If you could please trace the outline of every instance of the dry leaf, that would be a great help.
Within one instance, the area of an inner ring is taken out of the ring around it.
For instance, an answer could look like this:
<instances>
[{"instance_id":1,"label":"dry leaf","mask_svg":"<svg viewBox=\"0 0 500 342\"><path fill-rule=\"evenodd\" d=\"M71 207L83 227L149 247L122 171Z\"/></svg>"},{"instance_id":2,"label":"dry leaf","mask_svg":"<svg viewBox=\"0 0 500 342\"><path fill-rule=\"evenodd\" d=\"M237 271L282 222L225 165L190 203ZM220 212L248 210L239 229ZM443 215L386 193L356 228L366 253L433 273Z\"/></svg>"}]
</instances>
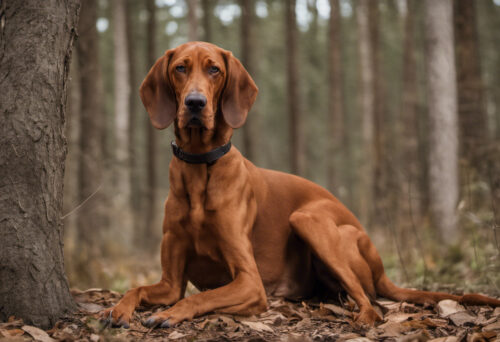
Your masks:
<instances>
[{"instance_id":1,"label":"dry leaf","mask_svg":"<svg viewBox=\"0 0 500 342\"><path fill-rule=\"evenodd\" d=\"M93 342L98 342L100 339L99 335L93 334L91 334L90 337L90 341Z\"/></svg>"},{"instance_id":2,"label":"dry leaf","mask_svg":"<svg viewBox=\"0 0 500 342\"><path fill-rule=\"evenodd\" d=\"M352 318L353 315L352 312L348 311L341 307L333 304L325 304L321 303L320 306L320 308L324 308L329 310L333 313L338 316L344 316Z\"/></svg>"},{"instance_id":3,"label":"dry leaf","mask_svg":"<svg viewBox=\"0 0 500 342\"><path fill-rule=\"evenodd\" d=\"M25 325L21 328L27 333L32 336L35 341L46 342L55 342L55 340L50 337L46 332L36 327L27 325Z\"/></svg>"},{"instance_id":4,"label":"dry leaf","mask_svg":"<svg viewBox=\"0 0 500 342\"><path fill-rule=\"evenodd\" d=\"M185 334L183 334L177 331L174 331L168 335L168 338L171 339L178 339L183 337L187 335Z\"/></svg>"},{"instance_id":5,"label":"dry leaf","mask_svg":"<svg viewBox=\"0 0 500 342\"><path fill-rule=\"evenodd\" d=\"M497 321L488 325L483 328L483 331L500 331L500 320L497 320Z\"/></svg>"},{"instance_id":6,"label":"dry leaf","mask_svg":"<svg viewBox=\"0 0 500 342\"><path fill-rule=\"evenodd\" d=\"M414 334L406 335L400 337L395 340L398 342L425 342L429 340L431 338L429 332L428 334L427 330L423 330L419 332Z\"/></svg>"},{"instance_id":7,"label":"dry leaf","mask_svg":"<svg viewBox=\"0 0 500 342\"><path fill-rule=\"evenodd\" d=\"M455 336L445 336L447 337L442 337L429 340L426 342L457 342L458 340L459 339Z\"/></svg>"},{"instance_id":8,"label":"dry leaf","mask_svg":"<svg viewBox=\"0 0 500 342\"><path fill-rule=\"evenodd\" d=\"M245 321L241 321L241 323L249 327L254 330L261 332L265 332L264 331L273 333L274 331L272 328L265 324L260 322Z\"/></svg>"},{"instance_id":9,"label":"dry leaf","mask_svg":"<svg viewBox=\"0 0 500 342\"><path fill-rule=\"evenodd\" d=\"M458 312L466 311L466 309L461 305L457 302L452 300L442 300L437 304L437 308L438 312L441 317L447 317Z\"/></svg>"},{"instance_id":10,"label":"dry leaf","mask_svg":"<svg viewBox=\"0 0 500 342\"><path fill-rule=\"evenodd\" d=\"M449 315L448 318L457 326L463 326L466 324L475 324L476 318L476 317L466 311L462 311L464 312L459 312Z\"/></svg>"}]
</instances>

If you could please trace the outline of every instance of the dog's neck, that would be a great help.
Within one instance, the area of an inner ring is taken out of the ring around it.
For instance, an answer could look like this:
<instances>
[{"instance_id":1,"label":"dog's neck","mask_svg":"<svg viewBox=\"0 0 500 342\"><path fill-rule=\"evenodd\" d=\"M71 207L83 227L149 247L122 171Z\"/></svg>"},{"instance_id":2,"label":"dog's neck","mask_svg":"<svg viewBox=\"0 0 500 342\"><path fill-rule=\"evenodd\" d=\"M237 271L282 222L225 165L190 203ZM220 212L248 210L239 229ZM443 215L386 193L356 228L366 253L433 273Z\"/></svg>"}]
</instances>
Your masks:
<instances>
[{"instance_id":1,"label":"dog's neck","mask_svg":"<svg viewBox=\"0 0 500 342\"><path fill-rule=\"evenodd\" d=\"M180 128L176 119L175 124L175 133L177 146L187 153L198 154L206 153L226 144L229 142L232 136L233 130L220 116L217 116L216 122L213 129L209 130L202 127L192 127Z\"/></svg>"}]
</instances>

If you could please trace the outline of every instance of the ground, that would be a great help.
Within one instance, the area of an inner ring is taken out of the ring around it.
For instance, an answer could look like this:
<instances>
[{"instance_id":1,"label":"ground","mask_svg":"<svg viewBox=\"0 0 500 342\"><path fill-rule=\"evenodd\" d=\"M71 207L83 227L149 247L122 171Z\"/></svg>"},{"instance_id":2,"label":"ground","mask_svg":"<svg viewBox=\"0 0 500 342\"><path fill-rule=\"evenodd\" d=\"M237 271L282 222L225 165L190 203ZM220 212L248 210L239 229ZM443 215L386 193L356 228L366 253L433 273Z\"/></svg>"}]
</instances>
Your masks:
<instances>
[{"instance_id":1,"label":"ground","mask_svg":"<svg viewBox=\"0 0 500 342\"><path fill-rule=\"evenodd\" d=\"M0 341L23 341L27 340L48 341L131 341L135 340L146 341L266 341L352 341L361 342L378 340L451 342L500 341L500 308L473 306L463 306L451 300L442 301L438 305L425 307L406 303L400 303L384 300L377 301L376 308L383 317L383 321L374 328L356 327L352 320L352 311L356 307L348 298L344 298L335 303L324 303L316 301L292 302L277 298L268 298L269 310L261 315L248 317L214 314L203 316L170 329L147 329L140 322L156 311L165 310L163 306L141 307L135 313L130 329L104 327L97 319L97 312L117 302L122 296L117 292L100 289L90 289L85 291L73 290L72 293L80 310L73 315L65 317L50 330L45 332L32 326L24 325L21 319L11 317L8 322L0 323Z\"/></svg>"}]
</instances>

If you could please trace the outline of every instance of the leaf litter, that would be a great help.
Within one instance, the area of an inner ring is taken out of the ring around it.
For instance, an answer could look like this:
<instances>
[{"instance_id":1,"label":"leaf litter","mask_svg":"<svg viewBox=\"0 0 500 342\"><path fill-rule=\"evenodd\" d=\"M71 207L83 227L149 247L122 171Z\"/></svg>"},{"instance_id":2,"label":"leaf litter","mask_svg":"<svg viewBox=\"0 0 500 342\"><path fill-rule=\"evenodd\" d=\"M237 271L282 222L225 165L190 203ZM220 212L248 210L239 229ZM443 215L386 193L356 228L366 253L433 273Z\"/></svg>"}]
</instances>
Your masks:
<instances>
[{"instance_id":1,"label":"leaf litter","mask_svg":"<svg viewBox=\"0 0 500 342\"><path fill-rule=\"evenodd\" d=\"M278 341L282 342L309 341L342 341L357 342L380 341L415 342L464 342L493 341L500 342L500 309L481 306L465 306L451 300L440 301L435 307L393 302L385 299L377 301L374 305L381 316L384 320L372 328L357 326L353 321L354 316L352 311L355 307L349 298L343 298L336 302L321 302L313 300L300 302L294 302L272 297L268 299L269 310L259 315L249 316L241 316L212 313L167 329L150 329L143 326L140 322L155 312L165 310L166 306L139 307L134 314L129 329L117 328L104 329L98 320L97 313L103 309L116 304L121 297L118 292L95 288L82 291L74 289L72 294L78 306L77 312L60 320L52 329L46 331L27 325L20 319L11 316L7 322L0 322L0 342L23 341L89 341L93 342L106 341L224 341Z\"/></svg>"}]
</instances>

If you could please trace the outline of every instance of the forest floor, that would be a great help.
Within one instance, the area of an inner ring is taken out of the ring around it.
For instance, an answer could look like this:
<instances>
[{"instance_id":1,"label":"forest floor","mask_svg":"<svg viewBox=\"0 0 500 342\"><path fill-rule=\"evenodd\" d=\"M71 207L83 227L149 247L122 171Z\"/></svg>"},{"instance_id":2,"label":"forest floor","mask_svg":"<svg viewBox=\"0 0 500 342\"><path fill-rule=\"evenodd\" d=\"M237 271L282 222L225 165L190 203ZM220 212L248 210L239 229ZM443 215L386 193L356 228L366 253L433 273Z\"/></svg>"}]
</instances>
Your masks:
<instances>
[{"instance_id":1,"label":"forest floor","mask_svg":"<svg viewBox=\"0 0 500 342\"><path fill-rule=\"evenodd\" d=\"M52 330L46 331L23 324L22 320L11 317L8 322L0 323L0 341L25 341L34 340L46 342L51 341L155 341L159 340L170 341L281 341L285 342L314 341L343 341L360 342L381 340L406 342L415 341L455 342L500 341L500 308L473 306L463 306L451 300L442 301L437 306L424 306L380 300L375 305L376 309L383 318L383 322L372 328L355 327L352 320L352 314L355 304L347 298L335 303L323 303L314 301L292 302L277 298L268 298L269 310L261 315L248 317L213 314L203 316L169 329L148 329L140 323L153 313L166 309L162 306L140 307L135 313L129 329L103 327L97 318L97 312L116 303L122 296L117 292L100 289L90 289L85 291L73 290L72 292L79 308L78 312L59 321Z\"/></svg>"}]
</instances>

